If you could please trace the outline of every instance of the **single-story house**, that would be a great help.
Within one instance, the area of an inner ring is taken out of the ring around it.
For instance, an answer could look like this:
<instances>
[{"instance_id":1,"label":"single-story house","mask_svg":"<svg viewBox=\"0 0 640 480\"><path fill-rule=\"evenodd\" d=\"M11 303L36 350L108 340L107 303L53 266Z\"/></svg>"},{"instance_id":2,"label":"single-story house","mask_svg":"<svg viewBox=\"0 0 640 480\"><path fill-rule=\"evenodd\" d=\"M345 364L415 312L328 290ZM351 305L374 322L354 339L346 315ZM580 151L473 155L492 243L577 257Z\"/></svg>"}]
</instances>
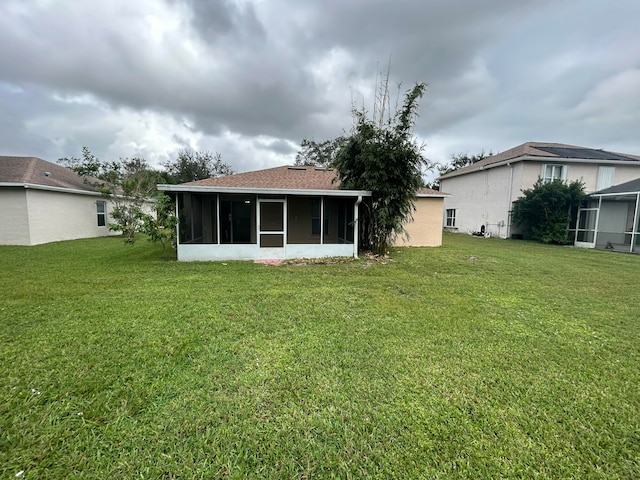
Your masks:
<instances>
[{"instance_id":1,"label":"single-story house","mask_svg":"<svg viewBox=\"0 0 640 480\"><path fill-rule=\"evenodd\" d=\"M85 183L81 177L68 168L34 157L0 156L0 244L9 245L34 245L56 241L103 236L109 235L109 204L95 188Z\"/></svg>"},{"instance_id":2,"label":"single-story house","mask_svg":"<svg viewBox=\"0 0 640 480\"><path fill-rule=\"evenodd\" d=\"M505 238L522 233L511 223L512 203L522 196L522 191L531 188L540 177L545 183L557 179L568 181L580 180L584 183L586 193L592 193L640 177L640 156L611 152L603 150L556 143L528 142L503 152L486 158L478 162L446 174L440 177L440 188L450 194L445 200L443 224L445 230L463 233L478 231L483 227L489 235Z\"/></svg>"},{"instance_id":3,"label":"single-story house","mask_svg":"<svg viewBox=\"0 0 640 480\"><path fill-rule=\"evenodd\" d=\"M636 179L592 193L589 198L579 210L577 218L571 228L574 232L575 245L580 247L604 249L634 253L640 253L640 177Z\"/></svg>"},{"instance_id":4,"label":"single-story house","mask_svg":"<svg viewBox=\"0 0 640 480\"><path fill-rule=\"evenodd\" d=\"M157 189L175 194L178 219L178 237L177 252L179 261L282 259L299 258L317 258L335 256L357 256L361 226L362 210L371 195L369 191L340 189L334 170L307 166L284 166L173 185L161 184ZM410 235L409 240L400 240L399 245L440 246L442 239L441 220L444 194L433 190L421 190L418 194L413 222L406 227Z\"/></svg>"}]
</instances>

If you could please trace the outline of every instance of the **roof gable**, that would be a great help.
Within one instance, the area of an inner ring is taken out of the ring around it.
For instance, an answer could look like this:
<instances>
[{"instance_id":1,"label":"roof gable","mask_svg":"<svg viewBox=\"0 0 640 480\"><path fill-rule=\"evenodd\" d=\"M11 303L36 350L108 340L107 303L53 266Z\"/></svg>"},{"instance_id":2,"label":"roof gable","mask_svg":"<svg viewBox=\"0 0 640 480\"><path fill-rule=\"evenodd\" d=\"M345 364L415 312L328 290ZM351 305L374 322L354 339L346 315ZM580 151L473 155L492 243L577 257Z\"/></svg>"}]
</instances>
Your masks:
<instances>
[{"instance_id":1,"label":"roof gable","mask_svg":"<svg viewBox=\"0 0 640 480\"><path fill-rule=\"evenodd\" d=\"M96 188L86 183L82 177L70 169L35 157L0 156L0 183L9 183L38 185L46 187L52 187L95 192Z\"/></svg>"}]
</instances>

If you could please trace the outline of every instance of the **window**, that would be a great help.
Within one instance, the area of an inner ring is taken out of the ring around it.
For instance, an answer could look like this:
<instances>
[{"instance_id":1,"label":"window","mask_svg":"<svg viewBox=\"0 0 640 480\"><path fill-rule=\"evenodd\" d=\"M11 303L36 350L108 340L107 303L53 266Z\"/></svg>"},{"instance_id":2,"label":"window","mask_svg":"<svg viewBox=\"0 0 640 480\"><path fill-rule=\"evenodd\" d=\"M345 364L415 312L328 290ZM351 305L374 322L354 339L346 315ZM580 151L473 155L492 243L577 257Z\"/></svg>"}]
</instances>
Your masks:
<instances>
[{"instance_id":1,"label":"window","mask_svg":"<svg viewBox=\"0 0 640 480\"><path fill-rule=\"evenodd\" d=\"M97 225L98 227L102 227L106 226L106 202L104 201L97 201L96 204L97 221Z\"/></svg>"},{"instance_id":2,"label":"window","mask_svg":"<svg viewBox=\"0 0 640 480\"><path fill-rule=\"evenodd\" d=\"M599 166L598 169L596 190L601 190L612 186L614 178L615 168L614 166Z\"/></svg>"},{"instance_id":3,"label":"window","mask_svg":"<svg viewBox=\"0 0 640 480\"><path fill-rule=\"evenodd\" d=\"M543 166L542 177L543 183L547 183L551 182L555 180L566 180L566 166L557 164L548 164Z\"/></svg>"},{"instance_id":4,"label":"window","mask_svg":"<svg viewBox=\"0 0 640 480\"><path fill-rule=\"evenodd\" d=\"M456 225L456 209L446 209L446 217L445 226L448 227L455 227Z\"/></svg>"}]
</instances>

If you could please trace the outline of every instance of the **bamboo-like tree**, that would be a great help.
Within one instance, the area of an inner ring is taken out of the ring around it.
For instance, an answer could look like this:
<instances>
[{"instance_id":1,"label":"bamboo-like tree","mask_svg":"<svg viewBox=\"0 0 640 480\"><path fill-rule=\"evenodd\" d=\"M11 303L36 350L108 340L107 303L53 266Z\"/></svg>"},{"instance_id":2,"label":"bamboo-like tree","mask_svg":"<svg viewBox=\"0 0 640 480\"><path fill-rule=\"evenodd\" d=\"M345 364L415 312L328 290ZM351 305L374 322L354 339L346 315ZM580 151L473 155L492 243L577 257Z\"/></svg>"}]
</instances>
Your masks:
<instances>
[{"instance_id":1,"label":"bamboo-like tree","mask_svg":"<svg viewBox=\"0 0 640 480\"><path fill-rule=\"evenodd\" d=\"M372 192L372 198L366 214L368 227L366 234L367 245L374 253L384 255L397 236L406 233L404 225L411 220L417 191L423 184L423 171L430 165L422 153L423 148L413 136L413 129L417 115L419 100L423 95L427 84L419 83L406 93L403 106L384 121L384 109L380 109L380 118L368 119L365 110L353 110L354 122L351 134L340 148L333 163L342 188L349 189L368 190ZM388 102L388 95L384 94L383 103Z\"/></svg>"}]
</instances>

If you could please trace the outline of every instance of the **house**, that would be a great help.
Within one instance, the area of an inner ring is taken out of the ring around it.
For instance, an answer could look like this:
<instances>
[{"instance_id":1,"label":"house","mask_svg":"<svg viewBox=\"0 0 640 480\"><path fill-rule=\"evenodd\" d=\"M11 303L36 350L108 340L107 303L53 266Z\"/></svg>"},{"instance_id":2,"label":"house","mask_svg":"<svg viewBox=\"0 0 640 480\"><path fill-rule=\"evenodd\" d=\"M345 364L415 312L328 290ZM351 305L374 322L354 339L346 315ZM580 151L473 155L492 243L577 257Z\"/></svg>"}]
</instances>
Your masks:
<instances>
[{"instance_id":1,"label":"house","mask_svg":"<svg viewBox=\"0 0 640 480\"><path fill-rule=\"evenodd\" d=\"M179 221L177 253L180 261L316 258L335 256L357 256L361 225L362 210L371 195L370 191L340 189L334 170L306 166L284 166L175 185L159 185L158 189L175 195ZM441 244L441 223L444 194L431 190L418 191L414 221L407 227L411 237L401 245L423 245L436 246Z\"/></svg>"},{"instance_id":2,"label":"house","mask_svg":"<svg viewBox=\"0 0 640 480\"><path fill-rule=\"evenodd\" d=\"M0 244L9 245L33 245L56 241L103 236L108 235L109 209L108 203L96 189L84 183L83 178L68 168L33 157L0 156Z\"/></svg>"},{"instance_id":3,"label":"house","mask_svg":"<svg viewBox=\"0 0 640 480\"><path fill-rule=\"evenodd\" d=\"M640 177L636 179L592 193L583 206L579 209L577 219L571 227L574 232L575 246L590 248L595 248L635 253L640 253Z\"/></svg>"},{"instance_id":4,"label":"house","mask_svg":"<svg viewBox=\"0 0 640 480\"><path fill-rule=\"evenodd\" d=\"M503 238L518 236L521 232L510 223L512 203L522 195L521 191L532 187L539 178L546 182L558 179L569 181L579 180L583 182L587 193L598 191L620 183L629 181L640 176L640 157L632 155L576 146L554 143L528 142L506 151L486 158L478 162L447 174L440 177L440 188L451 195L445 198L443 222L445 230L463 233L478 231L483 227L487 234Z\"/></svg>"}]
</instances>

